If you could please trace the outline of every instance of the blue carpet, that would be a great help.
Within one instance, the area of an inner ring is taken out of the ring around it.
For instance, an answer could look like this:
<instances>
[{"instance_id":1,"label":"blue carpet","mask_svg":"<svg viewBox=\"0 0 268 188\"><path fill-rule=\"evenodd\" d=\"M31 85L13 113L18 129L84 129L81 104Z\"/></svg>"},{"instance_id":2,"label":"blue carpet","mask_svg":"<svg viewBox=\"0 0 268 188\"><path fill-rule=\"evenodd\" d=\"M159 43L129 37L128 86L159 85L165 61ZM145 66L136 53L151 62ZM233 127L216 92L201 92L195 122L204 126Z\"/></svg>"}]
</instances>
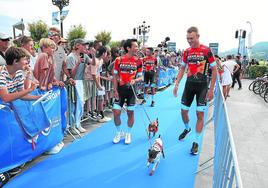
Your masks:
<instances>
[{"instance_id":1,"label":"blue carpet","mask_svg":"<svg viewBox=\"0 0 268 188\"><path fill-rule=\"evenodd\" d=\"M12 180L6 187L12 187L16 188L25 187L29 188L34 187L42 188L43 187L62 187L67 188L80 187L103 188L141 188L146 187L161 188L165 187L172 188L190 188L194 187L195 174L198 164L199 155L195 156L190 155L190 150L194 136L194 131L184 141L178 141L178 136L184 129L180 113L180 103L181 93L183 85L181 85L179 97L174 99L172 92L173 86L163 91L157 93L155 97L156 103L155 107L149 107L149 102L145 103L145 108L151 119L159 118L159 132L162 137L164 145L164 150L166 158L161 161L153 176L149 176L150 169L146 168L147 152L150 146L145 130L149 122L146 117L141 106L137 106L135 112L135 124L132 133L132 143L126 146L123 139L119 144L113 144L112 141L116 130L112 121L105 124L105 125L65 148L59 154L51 156ZM194 130L196 118L195 111L195 105L192 105L190 112L190 126ZM122 113L122 125L126 129L126 113Z\"/></svg>"}]
</instances>

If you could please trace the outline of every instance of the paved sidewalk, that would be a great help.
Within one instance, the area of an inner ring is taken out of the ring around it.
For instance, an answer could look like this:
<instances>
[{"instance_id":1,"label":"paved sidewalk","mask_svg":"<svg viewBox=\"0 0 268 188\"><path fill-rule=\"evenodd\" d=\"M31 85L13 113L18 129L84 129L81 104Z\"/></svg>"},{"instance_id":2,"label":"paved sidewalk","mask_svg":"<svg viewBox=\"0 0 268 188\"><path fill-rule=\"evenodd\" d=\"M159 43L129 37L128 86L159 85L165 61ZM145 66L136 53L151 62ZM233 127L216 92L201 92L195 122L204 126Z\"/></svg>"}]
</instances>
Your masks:
<instances>
[{"instance_id":1,"label":"paved sidewalk","mask_svg":"<svg viewBox=\"0 0 268 188\"><path fill-rule=\"evenodd\" d=\"M238 90L237 86L229 92L231 96L227 100L227 109L230 121L235 144L236 148L241 175L244 188L255 188L268 187L268 148L266 144L268 136L268 104L259 95L255 95L253 92L248 90L248 86L252 80L242 79L243 90ZM214 148L214 135L213 124L211 123L207 125L204 137L202 152L200 158L200 164L213 156ZM212 187L213 166L199 173L196 178L195 187L202 188ZM211 160L207 165L212 164Z\"/></svg>"}]
</instances>

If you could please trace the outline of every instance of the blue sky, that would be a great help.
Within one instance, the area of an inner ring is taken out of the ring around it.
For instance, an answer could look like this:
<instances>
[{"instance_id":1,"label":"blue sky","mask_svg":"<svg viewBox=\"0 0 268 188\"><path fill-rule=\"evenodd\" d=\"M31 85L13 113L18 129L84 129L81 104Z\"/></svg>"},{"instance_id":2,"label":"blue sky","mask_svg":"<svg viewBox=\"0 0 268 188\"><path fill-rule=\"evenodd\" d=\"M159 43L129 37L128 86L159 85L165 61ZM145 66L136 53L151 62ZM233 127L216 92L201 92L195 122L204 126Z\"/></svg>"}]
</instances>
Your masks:
<instances>
[{"instance_id":1,"label":"blue sky","mask_svg":"<svg viewBox=\"0 0 268 188\"><path fill-rule=\"evenodd\" d=\"M200 41L206 45L211 42L219 42L220 51L225 51L238 46L238 40L234 38L236 29L243 29L249 32L250 28L247 21L251 21L253 30L252 37L252 44L262 41L268 41L268 27L265 26L267 19L266 13L268 4L266 0L256 0L249 2L242 0L201 0L181 1L175 0L155 1L137 0L133 1L123 0L103 0L99 1L95 0L86 1L80 0L70 0L70 5L64 8L69 10L69 14L64 21L64 36L72 25L81 24L87 30L87 34L86 38L92 40L97 33L103 30L111 31L113 40L119 40L132 37L133 28L141 25L144 20L151 26L151 30L148 34L149 36L148 45L155 46L165 39L168 35L172 40L177 43L177 47L184 48L189 47L186 38L186 30L193 25L198 27L200 31ZM51 17L53 11L58 11L57 7L52 5L51 0L0 0L0 32L3 31L12 34L12 25L23 18L26 23L36 21L41 19L51 26Z\"/></svg>"},{"instance_id":2,"label":"blue sky","mask_svg":"<svg viewBox=\"0 0 268 188\"><path fill-rule=\"evenodd\" d=\"M15 19L17 18L12 18L8 16L2 15L0 13L0 20L1 32L12 34L12 25L20 21L21 20Z\"/></svg>"}]
</instances>

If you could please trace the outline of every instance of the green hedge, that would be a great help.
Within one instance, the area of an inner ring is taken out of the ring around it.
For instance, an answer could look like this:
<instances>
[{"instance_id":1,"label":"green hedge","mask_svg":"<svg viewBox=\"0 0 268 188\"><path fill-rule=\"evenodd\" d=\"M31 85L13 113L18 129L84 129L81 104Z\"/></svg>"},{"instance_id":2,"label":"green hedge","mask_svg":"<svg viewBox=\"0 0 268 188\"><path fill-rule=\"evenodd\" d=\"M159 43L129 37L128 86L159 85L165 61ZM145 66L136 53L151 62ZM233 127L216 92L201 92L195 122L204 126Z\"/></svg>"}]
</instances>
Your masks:
<instances>
[{"instance_id":1,"label":"green hedge","mask_svg":"<svg viewBox=\"0 0 268 188\"><path fill-rule=\"evenodd\" d=\"M268 72L268 66L256 65L254 65L250 67L249 70L249 78L253 78L254 80L254 78L263 76L264 74Z\"/></svg>"}]
</instances>

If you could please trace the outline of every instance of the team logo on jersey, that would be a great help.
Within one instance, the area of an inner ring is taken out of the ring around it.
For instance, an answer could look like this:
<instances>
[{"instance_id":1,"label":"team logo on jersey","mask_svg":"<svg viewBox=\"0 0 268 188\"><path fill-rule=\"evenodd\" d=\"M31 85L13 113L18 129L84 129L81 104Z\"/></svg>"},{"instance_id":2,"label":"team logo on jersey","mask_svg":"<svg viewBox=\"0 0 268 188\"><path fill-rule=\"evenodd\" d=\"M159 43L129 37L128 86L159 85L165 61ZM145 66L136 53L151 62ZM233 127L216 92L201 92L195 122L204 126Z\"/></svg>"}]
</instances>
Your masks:
<instances>
[{"instance_id":1,"label":"team logo on jersey","mask_svg":"<svg viewBox=\"0 0 268 188\"><path fill-rule=\"evenodd\" d=\"M136 70L137 72L137 66L136 65L128 64L120 64L120 68L119 66L120 70L120 72L123 73L128 73L133 74Z\"/></svg>"}]
</instances>

